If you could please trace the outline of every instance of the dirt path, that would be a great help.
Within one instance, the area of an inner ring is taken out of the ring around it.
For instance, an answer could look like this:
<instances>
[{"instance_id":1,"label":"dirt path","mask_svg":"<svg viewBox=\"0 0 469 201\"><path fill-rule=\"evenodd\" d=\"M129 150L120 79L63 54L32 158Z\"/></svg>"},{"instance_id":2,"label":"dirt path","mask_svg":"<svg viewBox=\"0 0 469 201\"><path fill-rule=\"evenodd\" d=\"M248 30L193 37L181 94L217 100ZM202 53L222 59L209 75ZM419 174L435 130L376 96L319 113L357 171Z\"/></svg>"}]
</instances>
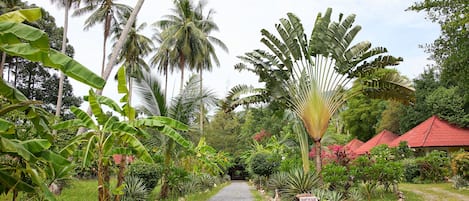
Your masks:
<instances>
[{"instance_id":1,"label":"dirt path","mask_svg":"<svg viewBox=\"0 0 469 201\"><path fill-rule=\"evenodd\" d=\"M211 201L252 201L254 200L252 195L250 191L250 188L247 182L241 181L232 181L232 183L224 188L214 196L208 200Z\"/></svg>"},{"instance_id":2,"label":"dirt path","mask_svg":"<svg viewBox=\"0 0 469 201\"><path fill-rule=\"evenodd\" d=\"M445 190L445 187L441 186L441 184L404 184L401 189L403 190L412 192L420 196L426 201L438 201L442 200L449 201L469 201L469 196L449 191L450 190Z\"/></svg>"}]
</instances>

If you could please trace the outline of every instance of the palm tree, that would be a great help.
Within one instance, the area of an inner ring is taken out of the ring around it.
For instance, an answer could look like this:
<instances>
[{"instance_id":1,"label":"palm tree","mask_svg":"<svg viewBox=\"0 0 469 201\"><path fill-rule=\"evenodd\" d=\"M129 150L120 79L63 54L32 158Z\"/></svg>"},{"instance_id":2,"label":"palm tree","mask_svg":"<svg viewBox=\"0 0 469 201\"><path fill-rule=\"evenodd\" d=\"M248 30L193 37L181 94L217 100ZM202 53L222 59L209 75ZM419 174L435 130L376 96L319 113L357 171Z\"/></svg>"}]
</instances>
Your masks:
<instances>
[{"instance_id":1,"label":"palm tree","mask_svg":"<svg viewBox=\"0 0 469 201\"><path fill-rule=\"evenodd\" d=\"M69 14L70 9L74 6L78 7L80 3L81 0L51 0L52 3L57 3L58 7L62 7L65 9L64 16L64 26L63 30L62 41L61 51L64 55L66 53L67 41L68 24ZM64 73L61 72L60 74L57 101L56 107L56 111L55 115L57 119L60 117L62 103L63 95L63 84L65 77ZM55 135L57 131L53 129L53 134Z\"/></svg>"},{"instance_id":2,"label":"palm tree","mask_svg":"<svg viewBox=\"0 0 469 201\"><path fill-rule=\"evenodd\" d=\"M118 17L125 15L132 12L132 8L127 5L117 3L113 0L89 0L86 6L78 9L74 12L73 16L80 16L85 14L89 12L93 12L86 20L84 29L87 30L93 26L97 23L104 23L103 42L103 46L101 74L104 78L104 71L106 56L106 46L107 40L111 33L111 28L118 24Z\"/></svg>"},{"instance_id":3,"label":"palm tree","mask_svg":"<svg viewBox=\"0 0 469 201\"><path fill-rule=\"evenodd\" d=\"M164 97L167 97L168 75L174 72L174 68L177 64L177 61L175 61L171 60L170 54L171 48L163 45L170 45L167 43L162 44L166 39L162 37L161 33L156 29L155 28L155 33L153 37L153 40L157 42L160 46L156 49L155 54L151 59L150 61L152 66L156 66L158 71L158 72L162 73L165 77L164 92Z\"/></svg>"},{"instance_id":4,"label":"palm tree","mask_svg":"<svg viewBox=\"0 0 469 201\"><path fill-rule=\"evenodd\" d=\"M143 23L137 27L135 21L134 23L120 52L119 52L117 60L125 66L126 70L127 79L129 84L129 102L131 102L132 91L133 87L133 79L140 80L143 76L143 72L147 72L150 70L149 66L144 59L148 56L153 49L153 43L151 39L147 37L140 33L146 28L147 24ZM114 33L113 41L117 42L117 41L121 35L130 13L129 13L122 16L118 26L114 28Z\"/></svg>"},{"instance_id":5,"label":"palm tree","mask_svg":"<svg viewBox=\"0 0 469 201\"><path fill-rule=\"evenodd\" d=\"M261 41L268 47L269 51L258 50L251 52L240 58L244 61L254 65L254 69L248 69L257 73L264 79L269 78L279 80L282 90L285 94L274 98L287 100L287 105L296 115L302 121L303 125L310 137L314 140L316 152L316 171L321 172L321 140L328 126L330 119L344 103L349 98L360 93L364 93L373 97L380 97L408 102L413 100L413 89L409 81L401 76L395 71L384 70L385 66L396 65L403 59L387 55L380 55L387 52L386 48L379 47L371 48L370 42L365 41L352 45L352 41L360 30L361 26L352 26L356 15L351 15L345 18L340 15L338 22L331 22L331 9L328 9L323 17L320 13L308 40L300 21L294 14L288 13L288 18L282 18L276 28L280 38L264 29L260 32L264 35ZM360 86L349 89L348 85L356 79ZM261 94L257 94L263 100L269 100ZM268 90L272 91L274 87L270 86ZM307 171L309 166L305 166Z\"/></svg>"},{"instance_id":6,"label":"palm tree","mask_svg":"<svg viewBox=\"0 0 469 201\"><path fill-rule=\"evenodd\" d=\"M213 31L218 31L218 25L213 21L212 16L215 11L211 8L206 16L204 16L203 11L205 3L201 1L196 9L196 16L198 19L198 23L200 28L205 35L203 42L205 46L205 53L202 60L195 66L199 74L200 78L200 84L199 91L202 92L203 86L203 71L206 70L211 71L213 66L212 65L212 59L218 67L220 64L213 45L214 44L222 48L226 52L228 52L228 49L224 43L219 39L209 34ZM199 119L200 133L202 137L204 135L203 131L204 113L203 102L200 102L200 115Z\"/></svg>"},{"instance_id":7,"label":"palm tree","mask_svg":"<svg viewBox=\"0 0 469 201\"><path fill-rule=\"evenodd\" d=\"M211 106L215 105L217 101L212 92L205 90L201 93L198 90L198 84L199 80L194 75L189 79L180 94L174 98L171 104L167 104L162 88L155 74L148 72L146 72L141 81L136 83L136 90L137 94L142 100L142 109L147 115L160 116L166 116L172 118L190 126L195 123L194 114L197 113L198 104L201 99L207 106ZM164 157L165 169L163 172L163 184L160 196L162 198L166 198L170 190L168 180L169 169L171 164L171 158L174 147L174 140L170 139L163 139L164 147ZM184 144L184 142L178 142L178 144ZM188 145L183 148L188 148Z\"/></svg>"},{"instance_id":8,"label":"palm tree","mask_svg":"<svg viewBox=\"0 0 469 201\"><path fill-rule=\"evenodd\" d=\"M204 32L200 29L196 11L190 0L174 0L175 8L172 9L174 15L165 15L163 20L158 21L153 25L161 30L161 38L164 39L161 46L170 48L169 56L172 61L177 60L179 68L181 72L180 91L183 91L184 73L186 66L193 68L204 59L206 44L203 42L206 37Z\"/></svg>"}]
</instances>

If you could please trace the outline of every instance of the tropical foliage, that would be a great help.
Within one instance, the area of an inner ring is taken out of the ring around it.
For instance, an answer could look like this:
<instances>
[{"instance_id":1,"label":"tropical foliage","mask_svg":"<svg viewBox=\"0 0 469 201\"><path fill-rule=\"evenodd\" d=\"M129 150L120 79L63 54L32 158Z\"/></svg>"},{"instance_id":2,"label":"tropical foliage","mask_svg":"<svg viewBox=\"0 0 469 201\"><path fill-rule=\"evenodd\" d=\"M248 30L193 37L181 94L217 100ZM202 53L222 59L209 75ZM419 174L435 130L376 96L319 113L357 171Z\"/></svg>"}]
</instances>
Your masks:
<instances>
[{"instance_id":1,"label":"tropical foliage","mask_svg":"<svg viewBox=\"0 0 469 201\"><path fill-rule=\"evenodd\" d=\"M316 158L316 170L321 171L320 143L331 118L337 111L349 98L361 93L374 97L380 97L400 100L404 102L409 102L413 100L413 89L410 82L394 71L386 71L385 66L396 65L403 59L387 55L381 55L387 52L386 48L381 47L371 48L370 42L364 41L352 45L352 41L360 30L361 26L353 26L355 15L345 17L341 14L337 22L331 21L332 9L328 9L324 15L319 14L309 39L305 37L304 29L298 17L291 13L287 13L287 18L281 18L280 24L276 25L277 36L264 29L260 31L263 37L261 41L270 51L256 50L238 58L254 66L251 68L242 63L235 67L239 69L251 71L259 75L259 80L266 83L266 88L252 98L248 99L244 102L274 99L290 108L302 122L309 135L315 142L315 146L318 154ZM359 87L348 90L347 85L352 82L356 78ZM229 101L229 107L234 107L239 100ZM249 92L260 91L256 89Z\"/></svg>"}]
</instances>

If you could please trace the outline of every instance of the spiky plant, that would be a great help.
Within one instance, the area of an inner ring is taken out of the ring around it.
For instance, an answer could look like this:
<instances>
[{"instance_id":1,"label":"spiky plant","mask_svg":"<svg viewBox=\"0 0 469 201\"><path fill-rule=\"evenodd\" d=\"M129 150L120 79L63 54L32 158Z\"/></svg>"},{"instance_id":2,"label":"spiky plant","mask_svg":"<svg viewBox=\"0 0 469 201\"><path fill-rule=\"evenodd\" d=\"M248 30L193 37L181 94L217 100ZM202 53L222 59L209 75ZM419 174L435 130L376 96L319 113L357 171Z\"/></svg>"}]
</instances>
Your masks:
<instances>
[{"instance_id":1,"label":"spiky plant","mask_svg":"<svg viewBox=\"0 0 469 201\"><path fill-rule=\"evenodd\" d=\"M309 171L310 172L306 172L299 168L297 168L292 170L288 173L288 177L286 181L287 185L284 191L283 191L286 198L294 198L296 195L304 193L311 193L311 189L316 188L318 187L319 183L319 176L317 173Z\"/></svg>"},{"instance_id":2,"label":"spiky plant","mask_svg":"<svg viewBox=\"0 0 469 201\"><path fill-rule=\"evenodd\" d=\"M126 175L125 180L124 194L122 198L122 201L144 201L147 199L149 191L145 188L145 185L141 178L140 178L136 176L127 176Z\"/></svg>"},{"instance_id":3,"label":"spiky plant","mask_svg":"<svg viewBox=\"0 0 469 201\"><path fill-rule=\"evenodd\" d=\"M247 70L259 75L261 81L266 82L263 101L273 102L276 100L280 103L285 102L286 107L292 110L303 123L304 127L315 143L316 153L316 171L321 172L321 141L331 118L337 111L349 98L361 93L375 97L390 98L406 102L413 101L413 89L410 81L402 77L395 71L382 71L385 67L399 64L402 59L383 54L387 52L387 48L379 47L372 48L370 42L364 41L352 44L353 40L362 27L353 25L355 14L344 17L341 13L337 22L331 21L331 9L327 9L324 16L320 13L317 18L309 40L298 17L291 13L287 13L287 18L280 19L280 23L275 26L278 33L276 36L265 29L261 30L263 38L261 40L270 51L256 50L238 58L245 62L253 65L253 69L242 63L234 67ZM350 88L350 85L357 79L357 87ZM304 165L306 172L310 166Z\"/></svg>"}]
</instances>

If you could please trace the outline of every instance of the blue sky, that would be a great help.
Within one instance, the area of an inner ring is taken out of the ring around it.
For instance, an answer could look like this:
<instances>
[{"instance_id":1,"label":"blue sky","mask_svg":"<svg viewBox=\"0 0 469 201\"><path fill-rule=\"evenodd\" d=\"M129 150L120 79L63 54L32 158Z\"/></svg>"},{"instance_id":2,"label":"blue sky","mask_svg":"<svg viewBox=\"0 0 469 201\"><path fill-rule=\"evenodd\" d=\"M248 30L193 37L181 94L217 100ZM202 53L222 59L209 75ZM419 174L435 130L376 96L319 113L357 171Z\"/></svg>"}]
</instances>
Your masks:
<instances>
[{"instance_id":1,"label":"blue sky","mask_svg":"<svg viewBox=\"0 0 469 201\"><path fill-rule=\"evenodd\" d=\"M233 67L239 60L235 57L256 49L266 49L260 42L261 37L260 30L264 28L274 33L274 25L289 12L296 14L301 20L308 34L311 30L318 12L323 12L329 7L333 8L333 15L337 20L339 13L350 14L356 14L355 25L361 25L362 29L354 42L368 40L375 46L385 46L391 55L404 57L404 61L396 68L404 75L410 78L414 78L424 71L425 66L434 63L427 59L428 55L418 46L430 43L440 35L439 26L425 19L424 13L418 13L411 11L404 11L414 2L407 0L237 0L233 1L223 0L208 0L207 8L213 8L216 12L213 19L219 25L220 31L214 34L228 46L229 54L219 50L217 53L221 63L220 67L204 74L204 85L215 91L218 97L222 98L232 86L239 84L250 84L258 86L257 77L248 72L236 72ZM70 28L68 37L75 50L75 59L99 74L101 61L102 37L102 25L99 24L87 31L83 31L84 17L71 17L70 22ZM162 15L169 14L172 7L172 0L147 0L139 14L138 23L145 22L149 24L161 19ZM59 9L47 0L31 0L27 2L46 8L55 18L58 26L63 26L63 10ZM104 95L114 97L116 93L115 83L110 80L104 91ZM74 82L74 94L79 95L85 95L88 90L87 86ZM177 72L170 78L171 90L177 91L180 76ZM132 0L121 0L116 2L127 4L133 7L136 1ZM149 26L145 32L147 36L151 36L151 27Z\"/></svg>"}]
</instances>

